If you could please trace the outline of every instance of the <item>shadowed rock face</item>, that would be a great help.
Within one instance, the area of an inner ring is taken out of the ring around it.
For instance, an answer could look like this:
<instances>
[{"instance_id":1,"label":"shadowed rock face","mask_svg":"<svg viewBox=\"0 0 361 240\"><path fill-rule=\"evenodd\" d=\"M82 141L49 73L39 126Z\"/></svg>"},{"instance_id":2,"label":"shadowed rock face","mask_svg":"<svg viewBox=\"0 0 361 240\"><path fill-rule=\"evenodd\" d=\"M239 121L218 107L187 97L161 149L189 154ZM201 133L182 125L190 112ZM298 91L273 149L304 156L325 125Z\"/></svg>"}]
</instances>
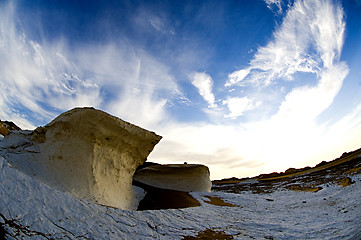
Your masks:
<instances>
[{"instance_id":1,"label":"shadowed rock face","mask_svg":"<svg viewBox=\"0 0 361 240\"><path fill-rule=\"evenodd\" d=\"M21 128L17 126L14 122L8 121L4 121L2 122L8 130L21 130Z\"/></svg>"},{"instance_id":2,"label":"shadowed rock face","mask_svg":"<svg viewBox=\"0 0 361 240\"><path fill-rule=\"evenodd\" d=\"M10 145L20 138L22 143L12 147L14 153L20 155L11 163L18 169L59 190L71 193L75 196L84 199L100 204L123 209L135 209L134 194L132 187L132 178L136 169L145 162L147 157L161 138L154 133L138 127L106 113L92 108L76 108L60 115L44 127L40 127L31 132L16 132L8 134L4 140L4 145L8 140Z\"/></svg>"},{"instance_id":3,"label":"shadowed rock face","mask_svg":"<svg viewBox=\"0 0 361 240\"><path fill-rule=\"evenodd\" d=\"M146 191L146 195L139 203L137 210L150 210L171 209L184 208L201 206L200 202L191 196L188 192L173 190L154 187L137 181L133 181L133 185L140 187Z\"/></svg>"}]
</instances>

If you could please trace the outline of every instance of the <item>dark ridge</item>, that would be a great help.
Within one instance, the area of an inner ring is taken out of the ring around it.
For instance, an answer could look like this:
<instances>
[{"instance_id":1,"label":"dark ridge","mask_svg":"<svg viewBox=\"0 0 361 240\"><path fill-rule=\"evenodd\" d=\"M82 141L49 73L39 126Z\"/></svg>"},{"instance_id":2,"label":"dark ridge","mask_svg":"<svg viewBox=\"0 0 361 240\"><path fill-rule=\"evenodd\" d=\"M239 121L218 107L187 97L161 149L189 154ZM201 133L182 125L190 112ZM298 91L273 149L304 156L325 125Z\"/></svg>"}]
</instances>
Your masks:
<instances>
[{"instance_id":1,"label":"dark ridge","mask_svg":"<svg viewBox=\"0 0 361 240\"><path fill-rule=\"evenodd\" d=\"M21 130L21 128L19 127L14 123L10 121L2 121L2 123L6 126L8 130Z\"/></svg>"}]
</instances>

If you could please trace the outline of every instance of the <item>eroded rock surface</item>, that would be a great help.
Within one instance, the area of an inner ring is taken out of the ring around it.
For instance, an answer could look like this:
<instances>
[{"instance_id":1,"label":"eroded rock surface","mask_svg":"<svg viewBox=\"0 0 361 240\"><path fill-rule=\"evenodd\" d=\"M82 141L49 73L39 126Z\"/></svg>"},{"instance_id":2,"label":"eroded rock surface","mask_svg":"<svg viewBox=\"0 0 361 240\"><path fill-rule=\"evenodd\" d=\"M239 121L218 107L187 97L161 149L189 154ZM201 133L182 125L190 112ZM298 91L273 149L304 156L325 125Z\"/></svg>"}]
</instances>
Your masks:
<instances>
[{"instance_id":1,"label":"eroded rock surface","mask_svg":"<svg viewBox=\"0 0 361 240\"><path fill-rule=\"evenodd\" d=\"M10 132L3 141L2 147L7 149L7 154L11 155L11 164L18 169L50 186L62 191L68 192L79 198L85 199L100 204L125 209L135 209L134 194L132 186L132 177L137 167L145 162L147 157L156 144L160 141L161 137L151 132L112 116L102 111L91 108L76 108L60 115L44 127L40 127L32 131L26 131Z\"/></svg>"}]
</instances>

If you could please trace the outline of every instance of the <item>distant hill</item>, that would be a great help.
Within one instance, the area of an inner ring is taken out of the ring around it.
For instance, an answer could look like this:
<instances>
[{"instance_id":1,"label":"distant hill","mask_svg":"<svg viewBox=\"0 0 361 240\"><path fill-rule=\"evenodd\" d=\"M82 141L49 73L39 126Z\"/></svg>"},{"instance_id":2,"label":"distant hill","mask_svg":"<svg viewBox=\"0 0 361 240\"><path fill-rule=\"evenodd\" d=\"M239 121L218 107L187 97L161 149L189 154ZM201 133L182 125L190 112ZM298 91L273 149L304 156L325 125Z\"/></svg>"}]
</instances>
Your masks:
<instances>
[{"instance_id":1,"label":"distant hill","mask_svg":"<svg viewBox=\"0 0 361 240\"><path fill-rule=\"evenodd\" d=\"M294 168L290 168L283 172L275 172L267 174L263 174L250 178L230 178L213 181L213 190L237 193L250 190L254 192L261 193L272 192L280 188L285 188L291 190L317 191L322 189L321 185L327 183L332 183L339 184L343 186L352 184L353 183L350 179L349 175L360 174L361 172L361 148L354 151L343 153L340 157L328 162L323 161L313 167L306 167L298 169Z\"/></svg>"}]
</instances>

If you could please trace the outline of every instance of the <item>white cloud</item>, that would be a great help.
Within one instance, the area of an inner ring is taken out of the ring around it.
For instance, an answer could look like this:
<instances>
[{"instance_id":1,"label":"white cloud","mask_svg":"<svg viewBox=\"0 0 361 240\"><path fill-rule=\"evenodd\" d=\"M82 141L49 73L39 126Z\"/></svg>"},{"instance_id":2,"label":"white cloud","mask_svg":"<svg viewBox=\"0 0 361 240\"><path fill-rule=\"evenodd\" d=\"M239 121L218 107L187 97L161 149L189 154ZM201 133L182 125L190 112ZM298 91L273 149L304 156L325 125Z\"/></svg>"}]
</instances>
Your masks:
<instances>
[{"instance_id":1,"label":"white cloud","mask_svg":"<svg viewBox=\"0 0 361 240\"><path fill-rule=\"evenodd\" d=\"M155 30L164 34L170 34L175 35L175 33L174 29L169 26L166 22L159 17L157 16L150 16L149 18L149 22L151 25Z\"/></svg>"},{"instance_id":2,"label":"white cloud","mask_svg":"<svg viewBox=\"0 0 361 240\"><path fill-rule=\"evenodd\" d=\"M265 0L265 4L266 3L268 8L272 10L272 6L275 5L276 5L277 9L278 7L278 12L282 12L282 0Z\"/></svg>"},{"instance_id":3,"label":"white cloud","mask_svg":"<svg viewBox=\"0 0 361 240\"><path fill-rule=\"evenodd\" d=\"M283 118L291 120L307 120L312 121L320 114L332 104L333 100L338 93L342 86L343 81L348 73L348 69L347 65L339 60L343 43L345 24L343 20L343 12L340 6L333 6L331 2L305 1L298 1L289 13L289 18L286 17L286 24L287 26L294 21L300 12L306 16L307 24L310 27L306 33L317 51L316 62L320 61L316 69L318 83L314 86L306 86L298 87L289 92L281 105L278 113L274 118ZM309 68L298 68L298 71L307 72ZM286 33L282 32L278 35L284 36L288 36L288 30ZM289 71L294 73L294 70Z\"/></svg>"},{"instance_id":4,"label":"white cloud","mask_svg":"<svg viewBox=\"0 0 361 240\"><path fill-rule=\"evenodd\" d=\"M3 26L2 24L1 35L4 46L1 48L0 57L2 63L0 67L1 74L1 95L7 100L1 108L10 116L14 114L12 109L22 107L31 112L38 121L44 121L54 115L54 108L62 110L68 109L70 105L74 106L91 105L97 107L102 102L99 98L99 89L97 85L79 77L76 67L71 63L66 61L57 54L60 49L58 44L49 48L40 45L28 39L24 33L15 32L15 25Z\"/></svg>"},{"instance_id":5,"label":"white cloud","mask_svg":"<svg viewBox=\"0 0 361 240\"><path fill-rule=\"evenodd\" d=\"M144 128L166 118L164 110L167 99L182 96L174 79L170 74L167 67L143 51L124 43L112 43L97 45L92 44L79 47L71 51L65 41L52 42L42 41L42 43L36 42L28 38L20 26L15 25L17 13L12 1L0 9L0 69L1 73L0 82L0 94L3 98L0 102L0 118L16 121L23 127L31 127L34 122L45 124L61 112L78 106L91 106L105 110L138 124L144 123ZM138 93L130 94L136 88ZM21 113L14 109L20 109Z\"/></svg>"},{"instance_id":6,"label":"white cloud","mask_svg":"<svg viewBox=\"0 0 361 240\"><path fill-rule=\"evenodd\" d=\"M167 114L165 110L167 101L166 99L154 99L153 93L138 93L130 90L122 93L119 98L115 99L107 104L106 110L111 113L122 118L122 119L133 123L139 126L152 130L156 128L164 122L168 120Z\"/></svg>"},{"instance_id":7,"label":"white cloud","mask_svg":"<svg viewBox=\"0 0 361 240\"><path fill-rule=\"evenodd\" d=\"M326 1L319 4L311 1L309 8L317 7L320 9L317 11L312 13L312 21L310 21L310 31L312 35L314 43L320 55L321 60L322 58L323 67L328 68L339 61L344 40L345 23L343 13L343 9L339 6L333 6L330 2ZM317 6L313 6L314 3ZM298 7L302 9L302 6Z\"/></svg>"},{"instance_id":8,"label":"white cloud","mask_svg":"<svg viewBox=\"0 0 361 240\"><path fill-rule=\"evenodd\" d=\"M239 97L235 97L233 98L227 98L229 99L223 101L223 104L227 106L230 112L231 113L227 115L224 117L228 117L233 118L241 116L247 111L249 111L257 107L260 103L261 102L256 102L253 100L247 97L237 98Z\"/></svg>"},{"instance_id":9,"label":"white cloud","mask_svg":"<svg viewBox=\"0 0 361 240\"><path fill-rule=\"evenodd\" d=\"M343 43L345 24L343 20L343 12L341 6L333 6L331 1L319 1L301 0L296 2L288 11L281 25L274 33L274 39L268 43L265 47L260 47L251 62L249 67L242 69L230 74L227 86L240 83L244 84L245 80L249 84L268 86L271 83L280 79L287 79L292 80L294 73L301 72L318 73L321 68L331 66L335 60L338 60Z\"/></svg>"},{"instance_id":10,"label":"white cloud","mask_svg":"<svg viewBox=\"0 0 361 240\"><path fill-rule=\"evenodd\" d=\"M289 93L287 95L285 99L280 106L279 111L274 117L278 119L282 119L301 123L305 121L313 121L320 114L331 105L335 97L341 88L343 81L348 73L348 69L346 64L340 63L330 68L326 68L321 74L320 79L317 85L312 87L308 86L299 87L294 89Z\"/></svg>"},{"instance_id":11,"label":"white cloud","mask_svg":"<svg viewBox=\"0 0 361 240\"><path fill-rule=\"evenodd\" d=\"M341 7L328 1L319 1L301 0L295 2L293 6L288 10L283 22L274 34L274 39L264 47L259 48L251 62L249 67L234 72L230 74L226 86L230 86L236 84L243 86L249 84L256 86L268 86L272 83L281 81L279 79L292 80L295 73L300 72L313 73L318 82L316 86L303 86L297 87L290 91L281 105L279 115L287 115L288 117L293 114L295 119L301 115L306 116L315 117L329 106L340 89L342 83L348 72L347 66L343 63L339 62L344 37L345 23L343 19L343 12Z\"/></svg>"},{"instance_id":12,"label":"white cloud","mask_svg":"<svg viewBox=\"0 0 361 240\"><path fill-rule=\"evenodd\" d=\"M240 82L243 81L246 76L250 73L250 69L241 69L239 70L234 72L230 74L229 74L228 78L229 78L227 83L224 85L227 87L237 83L237 84L242 86L243 84Z\"/></svg>"},{"instance_id":13,"label":"white cloud","mask_svg":"<svg viewBox=\"0 0 361 240\"><path fill-rule=\"evenodd\" d=\"M135 28L143 33L154 33L158 35L160 34L169 35L175 35L176 33L174 27L173 27L171 22L169 22L167 18L165 13L161 11L152 11L151 9L140 6L135 12L131 14L130 18L134 28Z\"/></svg>"},{"instance_id":14,"label":"white cloud","mask_svg":"<svg viewBox=\"0 0 361 240\"><path fill-rule=\"evenodd\" d=\"M192 84L197 88L199 93L209 105L210 108L215 108L216 106L215 102L215 98L212 91L213 84L213 80L212 79L209 75L205 73L195 72L190 77L192 81Z\"/></svg>"},{"instance_id":15,"label":"white cloud","mask_svg":"<svg viewBox=\"0 0 361 240\"><path fill-rule=\"evenodd\" d=\"M229 75L227 86L237 84L243 86L247 84L265 87L282 79L290 81L295 73L300 72L313 73L317 82L313 85L299 85L289 91L280 105L278 112L268 120L260 121L259 123L249 124L243 135L248 136L249 144L259 145L259 153L257 159L266 161L265 167L270 171L293 166L300 167L321 157L321 153L329 153L329 157L335 157L336 152L341 150L330 151L327 146L335 145L335 139L340 139L342 135L347 133L338 133L331 131L335 134L334 138L327 137L330 133L316 123L317 117L332 104L335 97L341 88L342 84L348 73L348 68L346 64L339 61L343 43L345 25L342 8L327 1L296 1L293 6L288 10L283 22L274 34L274 39L264 47L260 48L251 62L249 67L237 71ZM247 106L247 101L244 101L243 106ZM302 152L302 154L293 154L297 152Z\"/></svg>"}]
</instances>

